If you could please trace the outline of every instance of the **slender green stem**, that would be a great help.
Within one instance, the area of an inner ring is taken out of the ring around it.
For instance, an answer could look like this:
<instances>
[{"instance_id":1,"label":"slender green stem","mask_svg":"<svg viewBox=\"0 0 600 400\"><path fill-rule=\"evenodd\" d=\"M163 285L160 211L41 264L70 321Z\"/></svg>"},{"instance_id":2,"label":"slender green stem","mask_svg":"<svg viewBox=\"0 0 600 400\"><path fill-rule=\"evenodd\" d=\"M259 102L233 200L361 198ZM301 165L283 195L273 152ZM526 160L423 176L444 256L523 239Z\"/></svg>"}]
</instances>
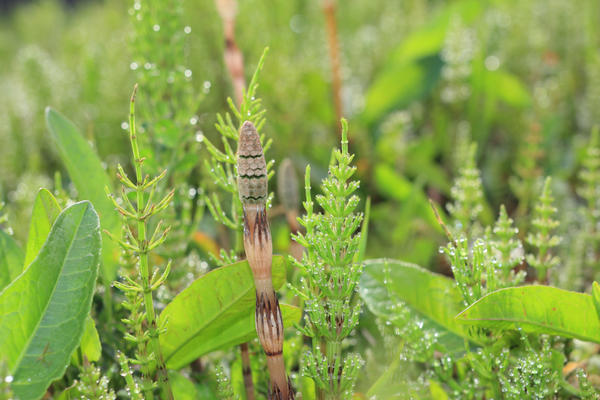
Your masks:
<instances>
[{"instance_id":1,"label":"slender green stem","mask_svg":"<svg viewBox=\"0 0 600 400\"><path fill-rule=\"evenodd\" d=\"M160 388L164 398L173 399L173 396L166 369L158 336L159 334L157 325L150 281L152 272L149 266L148 257L147 222L144 213L146 206L144 198L144 183L142 169L143 160L140 156L139 148L135 128L135 97L137 84L131 97L129 123L130 125L130 137L132 148L136 178L136 199L137 203L138 237L138 242L140 247L139 258L140 275L142 283L144 304L148 326L150 330L150 340L153 353L155 357L155 363L149 368L148 372L152 371L157 367Z\"/></svg>"}]
</instances>

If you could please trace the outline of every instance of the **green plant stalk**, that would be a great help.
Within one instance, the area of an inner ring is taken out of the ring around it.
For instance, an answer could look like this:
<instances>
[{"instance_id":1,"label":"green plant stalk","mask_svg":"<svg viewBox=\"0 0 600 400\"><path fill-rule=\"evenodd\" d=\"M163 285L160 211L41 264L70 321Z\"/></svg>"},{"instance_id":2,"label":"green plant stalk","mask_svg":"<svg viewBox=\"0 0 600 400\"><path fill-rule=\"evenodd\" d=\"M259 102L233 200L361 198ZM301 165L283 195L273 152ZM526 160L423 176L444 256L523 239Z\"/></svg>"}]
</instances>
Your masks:
<instances>
[{"instance_id":1,"label":"green plant stalk","mask_svg":"<svg viewBox=\"0 0 600 400\"><path fill-rule=\"evenodd\" d=\"M135 97L137 89L137 84L131 97L129 118L130 130L130 138L134 160L134 165L136 176L136 189L138 232L138 239L141 250L139 254L140 272L142 283L144 305L146 313L146 318L151 333L150 340L158 372L159 385L162 393L169 399L173 399L173 396L158 336L158 331L150 281L151 277L151 273L148 262L148 242L146 233L147 223L145 216L144 216L146 205L144 201L144 184L142 170L142 164L144 160L140 156L139 147L135 129Z\"/></svg>"}]
</instances>

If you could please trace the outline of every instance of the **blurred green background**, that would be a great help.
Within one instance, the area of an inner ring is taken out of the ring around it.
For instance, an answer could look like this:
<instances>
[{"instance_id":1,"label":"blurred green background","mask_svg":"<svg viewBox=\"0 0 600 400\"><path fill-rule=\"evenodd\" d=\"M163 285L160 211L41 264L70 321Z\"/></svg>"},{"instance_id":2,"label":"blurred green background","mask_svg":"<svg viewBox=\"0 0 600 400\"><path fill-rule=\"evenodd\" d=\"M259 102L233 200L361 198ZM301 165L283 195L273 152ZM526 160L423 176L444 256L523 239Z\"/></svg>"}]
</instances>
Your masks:
<instances>
[{"instance_id":1,"label":"blurred green background","mask_svg":"<svg viewBox=\"0 0 600 400\"><path fill-rule=\"evenodd\" d=\"M483 219L491 222L499 205L504 202L512 214L527 214L540 177L553 174L559 209L577 201L572 188L591 126L600 121L600 3L595 0L564 1L560 0L397 0L339 1L336 15L340 52L342 113L350 122L351 151L355 152L363 199L370 195L372 202L368 255L394 257L431 267L443 237L426 203L428 197L442 203L449 199L452 180L471 140L478 144L477 158L489 204ZM136 58L147 47L166 49L150 36L133 38L136 27L132 2L119 0L89 1L68 5L61 1L45 0L4 5L0 22L0 195L8 207L9 224L21 242L26 235L31 203L38 187L53 187L54 172L64 170L44 123L44 108L49 104L75 121L111 172L118 162L127 164L129 155L126 126L129 95L145 64ZM338 141L325 13L321 1L240 0L236 24L236 41L244 56L246 78L250 77L265 46L270 47L258 92L267 110L266 134L274 140L270 156L277 164L285 157L291 158L298 173L310 162L315 183L325 175L332 149ZM200 137L216 137L216 113L227 109L227 97L234 93L223 59L224 44L222 23L213 0L185 0L175 31L185 32L184 44L175 55L185 68L185 87L195 98L185 133L200 139L198 158L208 157ZM281 248L289 241L284 222L274 224ZM191 173L190 184L202 184L202 167ZM144 102L146 87L141 81L140 102Z\"/></svg>"}]
</instances>

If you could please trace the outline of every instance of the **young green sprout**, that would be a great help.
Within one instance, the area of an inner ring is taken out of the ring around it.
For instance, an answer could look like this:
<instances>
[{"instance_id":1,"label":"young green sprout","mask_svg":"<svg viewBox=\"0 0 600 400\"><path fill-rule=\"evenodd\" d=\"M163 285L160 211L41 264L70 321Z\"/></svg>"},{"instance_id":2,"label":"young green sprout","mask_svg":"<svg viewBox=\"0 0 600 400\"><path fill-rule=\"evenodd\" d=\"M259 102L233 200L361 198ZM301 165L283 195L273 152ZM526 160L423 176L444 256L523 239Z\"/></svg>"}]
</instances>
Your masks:
<instances>
[{"instance_id":1,"label":"young green sprout","mask_svg":"<svg viewBox=\"0 0 600 400\"><path fill-rule=\"evenodd\" d=\"M238 186L239 196L243 206L244 220L244 247L246 256L253 273L256 289L256 302L255 323L259 340L266 354L271 383L269 391L269 398L286 400L294 398L294 394L286 374L283 356L283 326L282 317L277 298L273 287L271 275L272 251L272 239L266 211L266 205L268 194L267 179L267 168L259 136L255 127L251 122L245 121L240 130L238 153Z\"/></svg>"}]
</instances>

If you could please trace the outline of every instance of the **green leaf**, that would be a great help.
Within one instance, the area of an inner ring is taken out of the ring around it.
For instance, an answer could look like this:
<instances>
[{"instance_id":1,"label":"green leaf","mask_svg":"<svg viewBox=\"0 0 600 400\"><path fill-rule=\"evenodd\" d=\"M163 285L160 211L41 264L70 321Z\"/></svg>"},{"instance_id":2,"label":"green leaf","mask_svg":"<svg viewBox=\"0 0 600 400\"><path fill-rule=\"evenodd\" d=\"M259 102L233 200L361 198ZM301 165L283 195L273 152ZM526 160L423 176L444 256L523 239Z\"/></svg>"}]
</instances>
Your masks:
<instances>
[{"instance_id":1,"label":"green leaf","mask_svg":"<svg viewBox=\"0 0 600 400\"><path fill-rule=\"evenodd\" d=\"M430 391L431 399L434 400L448 400L449 398L445 391L444 390L441 384L436 381L432 380L429 380Z\"/></svg>"},{"instance_id":2,"label":"green leaf","mask_svg":"<svg viewBox=\"0 0 600 400\"><path fill-rule=\"evenodd\" d=\"M513 329L522 328L525 332L542 333L600 343L600 321L597 316L592 296L547 286L526 286L511 288L501 289L485 296L461 312L456 318L461 322L478 326L501 329Z\"/></svg>"},{"instance_id":3,"label":"green leaf","mask_svg":"<svg viewBox=\"0 0 600 400\"><path fill-rule=\"evenodd\" d=\"M194 383L187 378L181 373L177 371L169 371L169 378L173 392L174 400L194 400L200 398Z\"/></svg>"},{"instance_id":4,"label":"green leaf","mask_svg":"<svg viewBox=\"0 0 600 400\"><path fill-rule=\"evenodd\" d=\"M443 276L424 269L416 265L395 260L382 259L366 260L364 270L359 287L359 293L371 311L376 315L392 322L397 318L394 311L394 306L399 299L404 302L431 326L439 330L441 335L439 341L445 344L449 351L455 352L464 350L464 339L468 339L476 344L480 341L468 334L468 328L457 322L454 317L464 306L463 299L453 280Z\"/></svg>"},{"instance_id":5,"label":"green leaf","mask_svg":"<svg viewBox=\"0 0 600 400\"><path fill-rule=\"evenodd\" d=\"M486 90L491 97L496 97L501 101L511 106L520 108L529 106L531 103L531 97L518 77L506 71L501 70L493 71L486 71Z\"/></svg>"},{"instance_id":6,"label":"green leaf","mask_svg":"<svg viewBox=\"0 0 600 400\"><path fill-rule=\"evenodd\" d=\"M83 355L91 362L95 362L99 360L101 356L102 348L98 332L96 328L95 322L91 315L88 315L85 324L84 332L80 342L80 347Z\"/></svg>"},{"instance_id":7,"label":"green leaf","mask_svg":"<svg viewBox=\"0 0 600 400\"><path fill-rule=\"evenodd\" d=\"M73 123L56 111L48 107L46 111L46 123L53 139L58 148L60 156L79 194L79 198L91 201L100 218L102 228L107 230L116 236L120 236L121 221L112 203L105 194L105 187L113 187L97 155ZM115 279L120 251L116 243L111 240L104 240L102 251L102 276L105 282L111 282Z\"/></svg>"},{"instance_id":8,"label":"green leaf","mask_svg":"<svg viewBox=\"0 0 600 400\"><path fill-rule=\"evenodd\" d=\"M58 203L52 194L46 189L40 189L36 197L33 208L31 219L28 239L26 247L26 252L24 266L28 266L32 262L39 252L47 238L51 228L54 222L60 213L61 209Z\"/></svg>"},{"instance_id":9,"label":"green leaf","mask_svg":"<svg viewBox=\"0 0 600 400\"><path fill-rule=\"evenodd\" d=\"M408 35L398 47L393 52L391 58L391 62L398 64L416 60L439 53L442 49L448 28L452 18L460 18L463 23L467 24L474 20L480 15L484 8L479 0L463 0L454 2L447 4L436 17L432 18L428 24Z\"/></svg>"},{"instance_id":10,"label":"green leaf","mask_svg":"<svg viewBox=\"0 0 600 400\"><path fill-rule=\"evenodd\" d=\"M594 304L595 309L598 316L600 319L600 284L597 284L599 283L595 281L593 282L592 291L592 296Z\"/></svg>"},{"instance_id":11,"label":"green leaf","mask_svg":"<svg viewBox=\"0 0 600 400\"><path fill-rule=\"evenodd\" d=\"M430 23L410 34L392 53L384 68L379 72L371 86L367 91L363 116L368 123L373 123L381 119L389 111L406 107L415 101L421 100L432 91L440 77L441 69L443 64L439 56L452 18L460 18L466 25L474 20L480 15L484 8L479 0L462 0L448 3Z\"/></svg>"},{"instance_id":12,"label":"green leaf","mask_svg":"<svg viewBox=\"0 0 600 400\"><path fill-rule=\"evenodd\" d=\"M180 368L202 355L218 349L228 347L245 342L256 336L254 324L255 288L251 269L246 261L241 261L211 271L199 278L173 299L160 315L160 323L167 325L167 332L160 336L161 347L168 367L175 369ZM272 267L273 284L276 291L284 283L286 270L285 257L274 256ZM300 319L301 312L296 307L281 305L285 326L291 326L292 322Z\"/></svg>"},{"instance_id":13,"label":"green leaf","mask_svg":"<svg viewBox=\"0 0 600 400\"><path fill-rule=\"evenodd\" d=\"M23 252L12 236L5 232L0 230L0 291L11 282L23 271L23 261L24 257Z\"/></svg>"},{"instance_id":14,"label":"green leaf","mask_svg":"<svg viewBox=\"0 0 600 400\"><path fill-rule=\"evenodd\" d=\"M99 264L101 242L98 216L90 202L86 201L71 205L59 215L51 230L47 240L36 258L21 275L0 293L0 347L5 358L10 372L15 377L11 388L20 399L36 399L41 397L51 382L62 376L69 362L72 352L77 348L84 330L85 321L89 313Z\"/></svg>"},{"instance_id":15,"label":"green leaf","mask_svg":"<svg viewBox=\"0 0 600 400\"><path fill-rule=\"evenodd\" d=\"M363 115L368 123L374 123L391 110L405 108L415 101L422 99L433 89L439 78L443 63L436 54L416 61L398 65L393 65L380 73L367 91Z\"/></svg>"}]
</instances>

